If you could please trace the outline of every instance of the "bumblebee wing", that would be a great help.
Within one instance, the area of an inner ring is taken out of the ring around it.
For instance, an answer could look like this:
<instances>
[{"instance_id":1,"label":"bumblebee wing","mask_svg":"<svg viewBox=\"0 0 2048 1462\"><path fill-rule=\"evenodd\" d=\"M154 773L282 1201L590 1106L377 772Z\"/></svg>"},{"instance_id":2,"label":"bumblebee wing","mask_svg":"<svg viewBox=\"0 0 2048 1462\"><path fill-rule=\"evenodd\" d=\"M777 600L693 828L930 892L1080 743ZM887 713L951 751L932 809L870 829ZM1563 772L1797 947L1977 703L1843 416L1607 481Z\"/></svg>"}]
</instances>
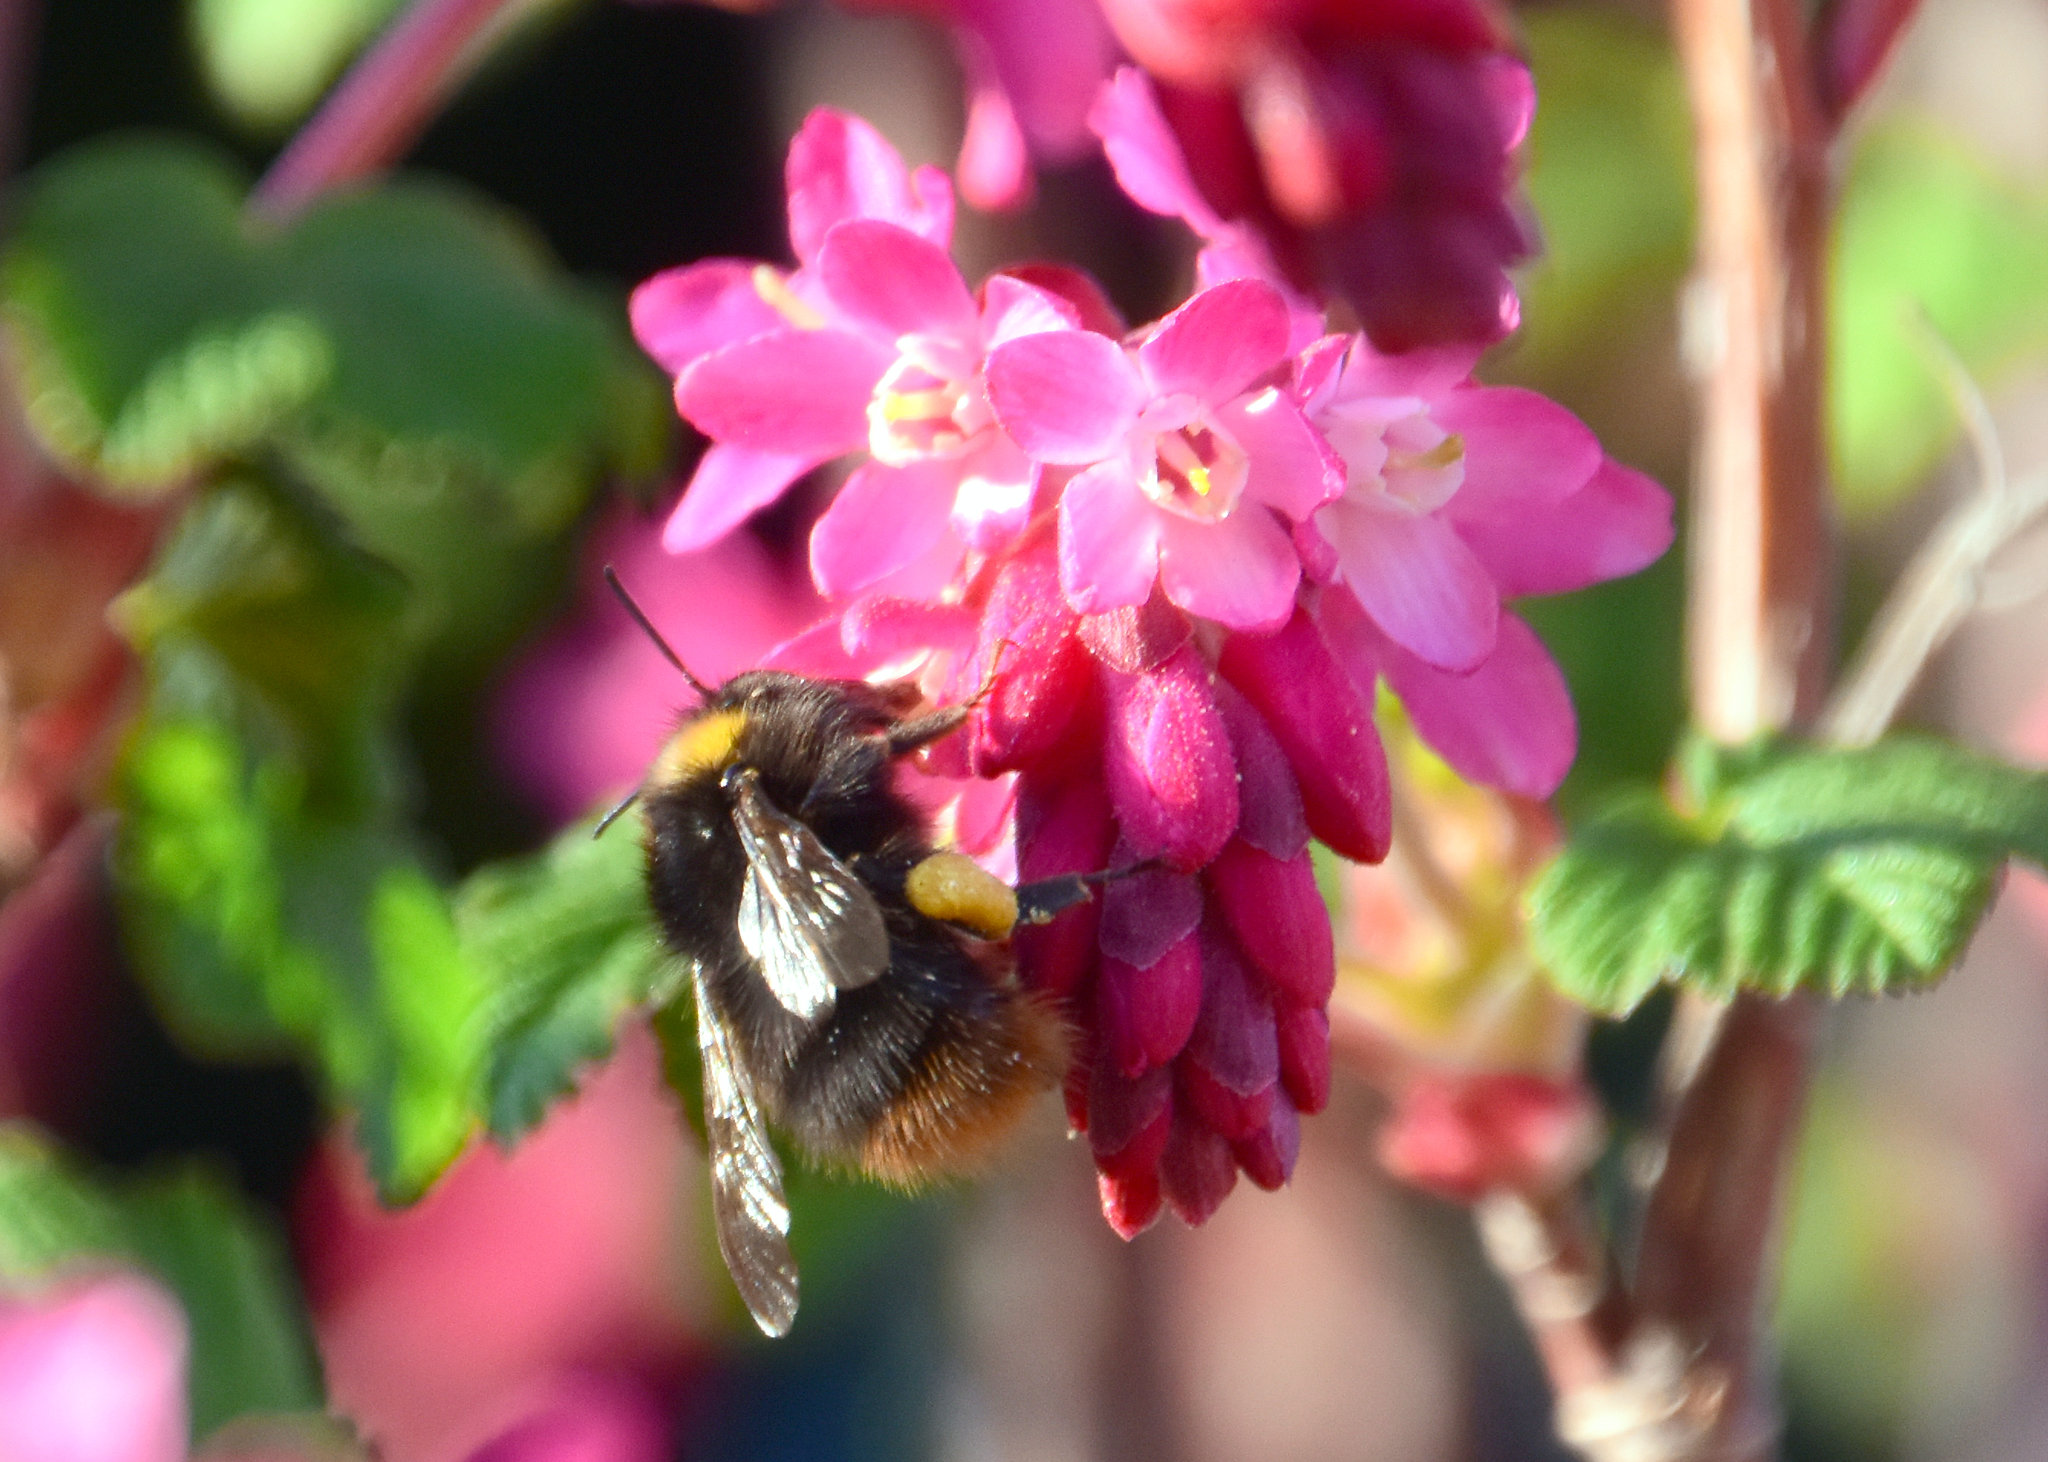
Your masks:
<instances>
[{"instance_id":1,"label":"bumblebee wing","mask_svg":"<svg viewBox=\"0 0 2048 1462\"><path fill-rule=\"evenodd\" d=\"M812 1021L829 1012L838 991L868 984L880 976L889 962L888 937L881 911L871 891L825 846L808 826L776 809L752 777L742 777L736 787L734 818L748 861L736 926L739 937L777 1001L793 1014Z\"/></svg>"},{"instance_id":2,"label":"bumblebee wing","mask_svg":"<svg viewBox=\"0 0 2048 1462\"><path fill-rule=\"evenodd\" d=\"M702 975L695 978L698 1032L704 1085L704 1117L709 1152L714 1217L719 1248L740 1294L760 1329L773 1338L789 1331L798 1307L798 1274L787 1240L790 1216L783 1190L781 1165L770 1143L761 1109L726 1017L708 997Z\"/></svg>"}]
</instances>

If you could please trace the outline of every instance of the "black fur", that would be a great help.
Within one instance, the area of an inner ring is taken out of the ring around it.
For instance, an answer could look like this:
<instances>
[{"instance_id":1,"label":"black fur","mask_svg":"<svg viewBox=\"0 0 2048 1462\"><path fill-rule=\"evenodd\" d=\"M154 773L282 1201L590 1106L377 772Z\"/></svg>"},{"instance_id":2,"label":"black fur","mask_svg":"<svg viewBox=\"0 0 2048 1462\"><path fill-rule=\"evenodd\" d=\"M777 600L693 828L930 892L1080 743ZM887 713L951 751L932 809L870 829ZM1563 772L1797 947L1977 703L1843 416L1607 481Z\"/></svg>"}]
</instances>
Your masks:
<instances>
[{"instance_id":1,"label":"black fur","mask_svg":"<svg viewBox=\"0 0 2048 1462\"><path fill-rule=\"evenodd\" d=\"M957 931L912 909L902 891L907 872L932 851L921 815L893 786L894 756L904 750L903 695L860 682L824 680L763 671L738 675L683 721L737 708L745 714L735 745L735 763L757 771L761 788L782 811L802 821L874 891L890 934L890 966L880 980L842 993L827 1018L807 1022L777 1004L739 942L736 917L746 864L720 768L646 790L648 880L654 907L672 949L705 970L707 991L731 1020L767 1114L819 1157L849 1158L890 1105L942 1048L979 1048L1005 997L986 953ZM929 740L958 722L931 720ZM990 1070L1001 1067L1003 1054L982 1051Z\"/></svg>"}]
</instances>

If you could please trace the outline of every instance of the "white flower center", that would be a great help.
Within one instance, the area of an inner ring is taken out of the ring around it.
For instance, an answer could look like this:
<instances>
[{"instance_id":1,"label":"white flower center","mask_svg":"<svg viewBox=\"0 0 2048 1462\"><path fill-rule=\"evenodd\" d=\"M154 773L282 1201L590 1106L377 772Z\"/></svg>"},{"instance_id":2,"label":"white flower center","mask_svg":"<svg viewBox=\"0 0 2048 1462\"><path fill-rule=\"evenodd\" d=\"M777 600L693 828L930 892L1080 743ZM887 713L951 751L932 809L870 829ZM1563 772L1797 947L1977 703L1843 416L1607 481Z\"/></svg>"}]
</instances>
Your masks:
<instances>
[{"instance_id":1,"label":"white flower center","mask_svg":"<svg viewBox=\"0 0 2048 1462\"><path fill-rule=\"evenodd\" d=\"M934 457L957 457L970 450L976 436L993 424L992 412L957 344L912 334L898 341L899 356L876 385L868 409L871 453L876 460L895 467Z\"/></svg>"}]
</instances>

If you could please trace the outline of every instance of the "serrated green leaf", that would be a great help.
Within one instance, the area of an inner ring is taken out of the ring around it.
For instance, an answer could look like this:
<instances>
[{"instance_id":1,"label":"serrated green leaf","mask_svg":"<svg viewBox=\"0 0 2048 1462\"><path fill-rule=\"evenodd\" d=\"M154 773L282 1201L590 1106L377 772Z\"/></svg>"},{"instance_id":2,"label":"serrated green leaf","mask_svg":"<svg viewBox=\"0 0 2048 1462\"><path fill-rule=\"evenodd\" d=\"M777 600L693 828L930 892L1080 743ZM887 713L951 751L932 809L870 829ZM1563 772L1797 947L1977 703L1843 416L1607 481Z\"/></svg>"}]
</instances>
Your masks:
<instances>
[{"instance_id":1,"label":"serrated green leaf","mask_svg":"<svg viewBox=\"0 0 2048 1462\"><path fill-rule=\"evenodd\" d=\"M622 828L595 839L588 824L570 828L538 855L482 869L465 883L457 896L456 917L463 950L490 988L487 1089L490 1130L507 1144L537 1123L552 1102L572 1089L578 1069L610 1053L618 1024L628 1011L664 999L686 972L660 948L644 888L643 856L637 840Z\"/></svg>"},{"instance_id":2,"label":"serrated green leaf","mask_svg":"<svg viewBox=\"0 0 2048 1462\"><path fill-rule=\"evenodd\" d=\"M507 212L455 187L406 179L322 200L284 229L243 216L241 175L216 155L173 142L115 139L69 152L37 169L19 199L16 230L0 266L0 306L19 345L28 414L40 437L86 477L125 495L159 495L234 460L271 462L324 495L359 545L397 565L418 595L414 613L454 642L502 633L545 591L556 539L606 472L653 473L673 421L658 377L628 342L621 311L560 276L532 235Z\"/></svg>"},{"instance_id":3,"label":"serrated green leaf","mask_svg":"<svg viewBox=\"0 0 2048 1462\"><path fill-rule=\"evenodd\" d=\"M1562 990L1598 1010L1625 1014L1662 983L1678 983L1721 999L1745 990L1781 995L1806 989L1838 996L1924 986L1940 978L1958 957L1985 911L2009 857L2048 865L2048 773L2025 771L1932 739L1900 736L1860 750L1829 750L1766 742L1725 752L1690 746L1681 758L1696 811L1684 816L1648 793L1629 793L1584 823L1528 893L1532 947Z\"/></svg>"},{"instance_id":4,"label":"serrated green leaf","mask_svg":"<svg viewBox=\"0 0 2048 1462\"><path fill-rule=\"evenodd\" d=\"M190 1329L189 1402L192 1437L199 1440L233 1417L249 1414L318 1409L323 1401L310 1331L282 1243L270 1226L215 1177L196 1165L117 1185L100 1184L72 1169L48 1143L20 1125L0 1127L0 1282L31 1285L79 1266L112 1261L139 1265L165 1283L181 1301Z\"/></svg>"}]
</instances>

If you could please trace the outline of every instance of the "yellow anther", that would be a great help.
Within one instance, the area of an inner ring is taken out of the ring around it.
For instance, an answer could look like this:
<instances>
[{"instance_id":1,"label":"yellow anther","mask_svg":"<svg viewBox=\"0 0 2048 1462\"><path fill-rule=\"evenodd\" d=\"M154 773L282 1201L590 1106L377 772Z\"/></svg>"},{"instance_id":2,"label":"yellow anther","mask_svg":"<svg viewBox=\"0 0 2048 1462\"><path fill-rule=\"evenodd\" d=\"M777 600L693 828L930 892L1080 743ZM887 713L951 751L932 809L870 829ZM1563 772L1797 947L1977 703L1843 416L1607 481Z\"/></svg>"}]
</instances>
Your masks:
<instances>
[{"instance_id":1,"label":"yellow anther","mask_svg":"<svg viewBox=\"0 0 2048 1462\"><path fill-rule=\"evenodd\" d=\"M823 315L796 296L789 288L785 277L771 265L759 264L752 270L751 281L759 297L793 325L802 329L818 329L826 323Z\"/></svg>"}]
</instances>

